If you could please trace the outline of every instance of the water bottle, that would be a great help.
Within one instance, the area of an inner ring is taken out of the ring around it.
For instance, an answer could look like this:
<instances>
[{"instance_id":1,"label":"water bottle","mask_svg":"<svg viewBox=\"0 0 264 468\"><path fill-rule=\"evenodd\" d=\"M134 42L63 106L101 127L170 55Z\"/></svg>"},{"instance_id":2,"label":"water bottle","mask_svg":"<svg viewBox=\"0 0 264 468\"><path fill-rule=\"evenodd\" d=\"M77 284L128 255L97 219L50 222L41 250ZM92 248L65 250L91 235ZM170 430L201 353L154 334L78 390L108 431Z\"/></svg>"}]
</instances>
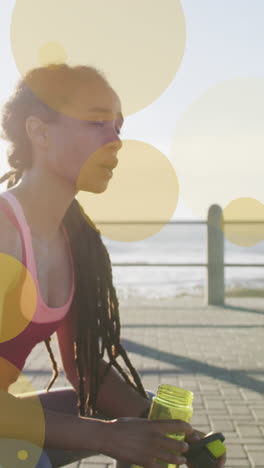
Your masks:
<instances>
[{"instance_id":1,"label":"water bottle","mask_svg":"<svg viewBox=\"0 0 264 468\"><path fill-rule=\"evenodd\" d=\"M148 417L148 419L178 419L189 423L193 413L192 400L193 402L193 392L171 385L163 384L158 387L157 395L153 398ZM177 434L166 434L170 437L180 441L184 439L186 434L182 433L179 433ZM174 465L160 460L156 460L165 468L178 468L180 465ZM138 468L135 464L132 468ZM174 455L178 453L173 450Z\"/></svg>"}]
</instances>

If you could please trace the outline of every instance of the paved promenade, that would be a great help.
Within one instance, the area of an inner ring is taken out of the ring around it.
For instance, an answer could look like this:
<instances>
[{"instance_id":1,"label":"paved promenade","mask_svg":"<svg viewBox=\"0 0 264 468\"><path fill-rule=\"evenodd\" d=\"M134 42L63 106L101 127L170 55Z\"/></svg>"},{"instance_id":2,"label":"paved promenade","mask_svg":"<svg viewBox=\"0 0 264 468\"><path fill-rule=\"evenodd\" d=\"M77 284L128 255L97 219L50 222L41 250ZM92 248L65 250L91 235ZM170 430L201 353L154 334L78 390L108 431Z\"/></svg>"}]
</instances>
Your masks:
<instances>
[{"instance_id":1,"label":"paved promenade","mask_svg":"<svg viewBox=\"0 0 264 468\"><path fill-rule=\"evenodd\" d=\"M225 307L210 306L206 307L200 299L187 298L178 300L171 304L166 301L155 304L132 307L119 306L122 326L122 340L142 378L146 388L156 392L159 383L166 383L192 390L194 394L194 414L192 420L193 426L206 432L213 430L224 432L228 453L227 467L238 468L264 468L264 298L227 298ZM50 381L51 367L45 347L41 342L34 350L27 362L24 374L31 379L36 390L42 389ZM95 456L66 466L73 468L104 468L112 466L113 460L105 456ZM57 387L69 385L61 369L60 376L53 386ZM58 356L55 334L52 341L54 352Z\"/></svg>"}]
</instances>

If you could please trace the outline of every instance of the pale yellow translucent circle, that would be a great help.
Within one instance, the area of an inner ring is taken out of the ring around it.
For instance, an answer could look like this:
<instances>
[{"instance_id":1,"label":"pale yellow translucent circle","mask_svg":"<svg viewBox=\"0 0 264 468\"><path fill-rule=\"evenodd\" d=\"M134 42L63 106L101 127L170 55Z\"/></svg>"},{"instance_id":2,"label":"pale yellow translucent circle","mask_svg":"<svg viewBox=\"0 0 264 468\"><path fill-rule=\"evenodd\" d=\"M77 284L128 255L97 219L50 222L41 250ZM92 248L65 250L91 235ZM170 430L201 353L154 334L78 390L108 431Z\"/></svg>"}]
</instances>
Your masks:
<instances>
[{"instance_id":1,"label":"pale yellow translucent circle","mask_svg":"<svg viewBox=\"0 0 264 468\"><path fill-rule=\"evenodd\" d=\"M29 324L35 312L37 303L37 293L35 283L30 272L28 270L23 264L13 257L4 253L0 253L0 343L10 340L20 334Z\"/></svg>"},{"instance_id":2,"label":"pale yellow translucent circle","mask_svg":"<svg viewBox=\"0 0 264 468\"><path fill-rule=\"evenodd\" d=\"M19 450L17 454L17 458L21 460L24 460L28 458L28 452L25 450Z\"/></svg>"},{"instance_id":3,"label":"pale yellow translucent circle","mask_svg":"<svg viewBox=\"0 0 264 468\"><path fill-rule=\"evenodd\" d=\"M50 64L56 64L65 63L67 60L67 54L64 48L61 44L54 42L48 42L39 47L39 66L46 66Z\"/></svg>"},{"instance_id":4,"label":"pale yellow translucent circle","mask_svg":"<svg viewBox=\"0 0 264 468\"><path fill-rule=\"evenodd\" d=\"M102 193L94 193L79 191L76 197L83 207L85 212L97 226L103 235L111 239L121 241L135 241L144 239L153 235L161 230L170 220L176 208L179 194L179 188L177 176L172 165L166 156L150 144L134 140L123 140L123 146L118 153L118 166L114 169L112 180L104 179L99 187L103 187ZM87 160L80 172L80 186L84 186L84 181L91 168L91 155ZM151 224L154 220L157 224ZM103 224L107 222L111 224Z\"/></svg>"},{"instance_id":5,"label":"pale yellow translucent circle","mask_svg":"<svg viewBox=\"0 0 264 468\"><path fill-rule=\"evenodd\" d=\"M0 425L0 443L1 465L5 468L20 466L19 461L23 462L25 459L27 468L35 468L42 452L45 439L45 421L44 412L38 395L28 378L15 366L0 356L1 383L0 388L0 396L1 418L6 423ZM7 423L10 419L10 414L14 414L18 421L22 421L23 425L23 433L21 437L21 425L19 431L19 425L13 425L8 427ZM8 381L15 381L9 387L7 392ZM23 399L24 403L22 408L19 399ZM10 374L2 373L8 369ZM26 403L25 396L30 396Z\"/></svg>"},{"instance_id":6,"label":"pale yellow translucent circle","mask_svg":"<svg viewBox=\"0 0 264 468\"><path fill-rule=\"evenodd\" d=\"M234 199L248 197L254 198L260 202L264 203L264 186L263 182L264 162L264 78L238 78L223 82L207 90L188 108L176 125L172 153L173 163L177 171L181 188L181 196L196 214L203 218L207 216L207 212L210 205L215 203L223 207Z\"/></svg>"},{"instance_id":7,"label":"pale yellow translucent circle","mask_svg":"<svg viewBox=\"0 0 264 468\"><path fill-rule=\"evenodd\" d=\"M242 246L252 246L264 240L264 204L252 198L242 198L233 200L223 209L223 218L225 223L224 226L224 232L227 239L235 244ZM244 224L236 223L230 223L230 221L244 221Z\"/></svg>"},{"instance_id":8,"label":"pale yellow translucent circle","mask_svg":"<svg viewBox=\"0 0 264 468\"><path fill-rule=\"evenodd\" d=\"M115 0L111 1L99 0L95 1L87 0L47 0L40 2L33 0L17 0L13 12L11 26L11 44L15 61L18 69L23 77L31 69L39 66L42 44L59 44L65 53L68 65L87 65L94 66L105 73L108 80L120 97L123 104L123 111L125 115L133 113L152 103L168 86L174 78L182 59L185 45L185 22L182 8L179 0L166 0L166 4L161 0ZM45 63L50 62L54 57L54 47L45 47Z\"/></svg>"}]
</instances>

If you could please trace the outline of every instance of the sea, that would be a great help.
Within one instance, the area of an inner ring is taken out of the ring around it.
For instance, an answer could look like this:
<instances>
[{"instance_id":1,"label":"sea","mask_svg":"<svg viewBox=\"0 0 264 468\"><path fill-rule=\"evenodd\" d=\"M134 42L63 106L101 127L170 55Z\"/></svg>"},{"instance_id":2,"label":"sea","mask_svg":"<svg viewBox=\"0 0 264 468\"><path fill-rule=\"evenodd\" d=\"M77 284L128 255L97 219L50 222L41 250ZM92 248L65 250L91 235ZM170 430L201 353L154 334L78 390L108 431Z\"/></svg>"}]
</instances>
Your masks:
<instances>
[{"instance_id":1,"label":"sea","mask_svg":"<svg viewBox=\"0 0 264 468\"><path fill-rule=\"evenodd\" d=\"M207 226L199 224L167 224L162 230L150 237L141 241L127 242L116 241L102 236L103 241L107 248L112 264L113 280L119 299L124 302L140 300L173 299L186 296L197 296L202 297L205 293L207 277L207 268L195 266L190 267L156 266L115 266L114 263L193 263L207 263ZM244 267L225 267L225 296L245 296L264 297L264 266L250 267L251 263L264 265L264 240L253 246L247 247L239 246L225 239L224 259L225 263L236 263L248 265Z\"/></svg>"}]
</instances>

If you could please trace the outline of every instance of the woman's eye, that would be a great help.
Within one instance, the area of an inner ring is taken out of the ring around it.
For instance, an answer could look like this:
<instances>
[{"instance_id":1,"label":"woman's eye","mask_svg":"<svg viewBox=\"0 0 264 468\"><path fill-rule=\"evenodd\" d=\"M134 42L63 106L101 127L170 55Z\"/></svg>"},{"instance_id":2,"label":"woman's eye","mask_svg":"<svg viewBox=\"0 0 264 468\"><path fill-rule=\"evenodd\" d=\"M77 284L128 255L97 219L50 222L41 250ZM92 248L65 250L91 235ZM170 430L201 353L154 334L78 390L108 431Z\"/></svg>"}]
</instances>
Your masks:
<instances>
[{"instance_id":1,"label":"woman's eye","mask_svg":"<svg viewBox=\"0 0 264 468\"><path fill-rule=\"evenodd\" d=\"M89 121L88 123L96 126L100 126L101 127L105 125L108 121L102 120L97 120L95 121ZM121 128L116 128L116 132L118 135L122 135Z\"/></svg>"}]
</instances>

